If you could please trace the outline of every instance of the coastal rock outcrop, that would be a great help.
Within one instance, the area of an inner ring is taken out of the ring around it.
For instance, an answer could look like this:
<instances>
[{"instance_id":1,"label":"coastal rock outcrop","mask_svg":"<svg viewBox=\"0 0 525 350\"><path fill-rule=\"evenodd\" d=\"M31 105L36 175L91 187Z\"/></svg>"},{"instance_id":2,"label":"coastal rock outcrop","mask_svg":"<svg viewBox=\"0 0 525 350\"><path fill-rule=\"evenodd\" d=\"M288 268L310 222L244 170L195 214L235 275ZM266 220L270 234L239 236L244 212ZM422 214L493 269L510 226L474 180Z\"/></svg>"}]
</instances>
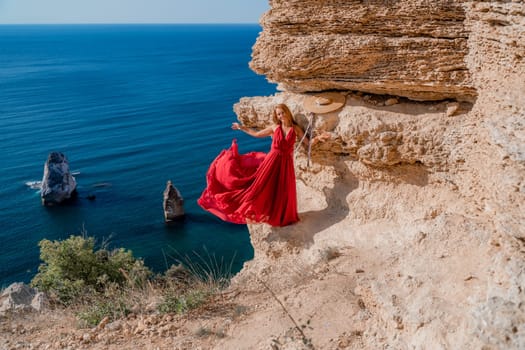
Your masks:
<instances>
[{"instance_id":1,"label":"coastal rock outcrop","mask_svg":"<svg viewBox=\"0 0 525 350\"><path fill-rule=\"evenodd\" d=\"M47 305L47 298L43 293L36 290L23 283L14 283L5 288L0 296L0 316L4 316L7 312L30 311L40 311Z\"/></svg>"},{"instance_id":2,"label":"coastal rock outcrop","mask_svg":"<svg viewBox=\"0 0 525 350\"><path fill-rule=\"evenodd\" d=\"M51 152L48 157L44 167L44 171L41 188L41 196L42 204L46 206L56 205L75 198L78 195L76 189L77 185L76 181L71 172L69 167L69 163L65 155L60 152Z\"/></svg>"},{"instance_id":3,"label":"coastal rock outcrop","mask_svg":"<svg viewBox=\"0 0 525 350\"><path fill-rule=\"evenodd\" d=\"M479 349L521 349L525 347L525 254L525 3L521 1L366 1L316 1L272 0L270 9L262 18L263 31L254 47L251 67L279 85L283 92L267 97L243 98L233 107L241 123L258 129L271 123L270 112L275 103L287 103L301 127L311 122L303 106L306 96L321 90L336 90L347 97L342 110L317 116L313 121L315 133L329 132L332 138L313 147L310 166L305 151L299 148L295 154L300 222L290 227L274 228L264 225L249 225L254 257L235 278L234 285L259 285L262 280L279 300L285 300L290 314L307 319L315 348L335 348L329 339L342 339L350 349L406 348ZM345 314L301 311L315 303L319 281L332 279L345 285L328 288L340 292L332 301L320 301L315 310L347 308ZM258 336L243 340L257 347L277 331L260 327ZM234 341L224 340L221 349L237 345ZM270 317L256 320L258 324L272 323Z\"/></svg>"},{"instance_id":4,"label":"coastal rock outcrop","mask_svg":"<svg viewBox=\"0 0 525 350\"><path fill-rule=\"evenodd\" d=\"M476 92L465 58L468 52L468 29L465 22L466 12L463 2L412 0L394 1L300 0L272 0L270 10L261 19L263 30L253 48L251 68L259 74L264 74L270 81L279 83L283 90L297 92L331 90L357 90L377 94L387 94L407 97L418 100L438 100L448 98L471 100L475 98Z\"/></svg>"},{"instance_id":5,"label":"coastal rock outcrop","mask_svg":"<svg viewBox=\"0 0 525 350\"><path fill-rule=\"evenodd\" d=\"M300 145L294 153L300 222L283 228L251 223L248 228L255 255L231 281L230 289L211 299L211 303L180 318L177 324L173 315L130 316L108 324L105 318L94 330L65 338L62 328L56 325L55 347L106 349L134 347L229 349L349 349L353 350L404 349L525 350L525 3L521 0L449 1L398 0L347 1L339 0L270 0L271 10L262 18L264 30L254 48L252 67L286 90L269 97L243 97L233 108L239 119L247 127L262 128L271 123L271 111L276 103L286 103L303 129L311 122L316 133L328 132L332 138L313 146L311 160ZM337 90L346 97L346 104L338 111L310 117L302 105L308 95L324 89ZM22 334L16 333L0 346L12 347ZM8 326L7 330L28 333L25 328Z\"/></svg>"},{"instance_id":6,"label":"coastal rock outcrop","mask_svg":"<svg viewBox=\"0 0 525 350\"><path fill-rule=\"evenodd\" d=\"M171 180L169 180L166 185L165 190L163 194L163 203L165 222L179 221L184 219L185 215L184 204L184 200L181 194L177 188L172 184Z\"/></svg>"}]
</instances>

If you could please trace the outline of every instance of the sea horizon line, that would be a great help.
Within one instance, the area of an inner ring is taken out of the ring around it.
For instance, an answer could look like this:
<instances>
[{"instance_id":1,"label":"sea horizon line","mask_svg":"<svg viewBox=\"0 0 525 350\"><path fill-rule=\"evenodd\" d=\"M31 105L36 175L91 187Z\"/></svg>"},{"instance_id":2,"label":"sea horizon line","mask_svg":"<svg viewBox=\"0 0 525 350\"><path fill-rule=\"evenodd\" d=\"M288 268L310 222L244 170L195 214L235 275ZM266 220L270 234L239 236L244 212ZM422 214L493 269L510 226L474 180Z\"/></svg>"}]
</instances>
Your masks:
<instances>
[{"instance_id":1,"label":"sea horizon line","mask_svg":"<svg viewBox=\"0 0 525 350\"><path fill-rule=\"evenodd\" d=\"M155 25L261 25L256 22L95 22L71 23L65 22L63 23L0 23L0 26L33 26L38 25L47 26L76 25L80 26L85 25L116 25L114 26L123 25L146 25L150 26Z\"/></svg>"}]
</instances>

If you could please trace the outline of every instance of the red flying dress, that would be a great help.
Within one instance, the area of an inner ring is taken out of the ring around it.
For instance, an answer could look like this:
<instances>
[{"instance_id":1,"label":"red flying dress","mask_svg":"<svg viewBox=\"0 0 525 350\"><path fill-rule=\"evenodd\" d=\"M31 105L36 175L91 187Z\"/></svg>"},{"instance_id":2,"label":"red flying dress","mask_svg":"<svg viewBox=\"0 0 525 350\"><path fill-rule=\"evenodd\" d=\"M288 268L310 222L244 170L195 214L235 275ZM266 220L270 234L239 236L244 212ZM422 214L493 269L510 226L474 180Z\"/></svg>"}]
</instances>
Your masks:
<instances>
[{"instance_id":1,"label":"red flying dress","mask_svg":"<svg viewBox=\"0 0 525 350\"><path fill-rule=\"evenodd\" d=\"M286 136L279 125L274 132L271 149L268 154L260 152L252 152L245 154L239 154L236 141L234 139L230 148L222 151L219 155L211 164L207 173L207 187L197 201L200 206L225 221L240 224L265 222L273 226L284 226L292 224L298 221L296 189L293 155L296 133L292 127Z\"/></svg>"}]
</instances>

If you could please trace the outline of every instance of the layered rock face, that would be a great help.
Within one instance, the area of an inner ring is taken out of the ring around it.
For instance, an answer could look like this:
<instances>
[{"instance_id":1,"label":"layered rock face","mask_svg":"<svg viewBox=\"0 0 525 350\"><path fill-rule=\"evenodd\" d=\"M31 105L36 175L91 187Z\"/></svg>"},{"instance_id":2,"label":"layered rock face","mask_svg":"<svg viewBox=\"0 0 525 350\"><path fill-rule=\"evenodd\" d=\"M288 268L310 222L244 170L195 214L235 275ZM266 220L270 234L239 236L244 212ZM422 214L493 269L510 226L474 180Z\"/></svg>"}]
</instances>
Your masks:
<instances>
[{"instance_id":1,"label":"layered rock face","mask_svg":"<svg viewBox=\"0 0 525 350\"><path fill-rule=\"evenodd\" d=\"M317 91L333 89L364 91L377 94L392 94L420 100L435 100L451 98L472 100L476 94L465 60L468 50L468 31L465 25L466 14L462 3L453 1L431 1L421 0L401 1L295 0L272 0L270 11L264 15L261 22L264 29L253 49L251 67L255 72L266 75L270 81L279 83L283 89L290 91Z\"/></svg>"},{"instance_id":2,"label":"layered rock face","mask_svg":"<svg viewBox=\"0 0 525 350\"><path fill-rule=\"evenodd\" d=\"M309 320L304 332L311 335L316 348L339 348L327 339L339 339L348 349L521 349L525 346L525 5L522 1L301 1L271 1L271 10L261 19L264 29L254 47L252 69L279 83L285 91L270 97L243 98L234 108L241 122L255 128L270 124L270 112L276 103L286 103L304 128L311 120L302 103L310 92L336 89L347 98L343 109L313 118L315 132L330 132L331 139L313 148L311 166L307 166L306 151L298 149L295 160L301 222L288 228L273 228L263 225L250 225L255 257L235 279L242 284L264 280L296 317ZM338 282L330 287L332 295L309 308L317 299L319 280ZM261 326L260 335L250 340L256 349L272 333ZM436 101L445 97L461 100L456 111L450 114L451 101ZM291 348L303 348L284 336L277 340ZM369 93L396 95L398 104L386 103L388 97ZM224 348L235 344L224 341Z\"/></svg>"},{"instance_id":3,"label":"layered rock face","mask_svg":"<svg viewBox=\"0 0 525 350\"><path fill-rule=\"evenodd\" d=\"M471 33L467 61L479 94L479 100L470 114L475 122L475 136L479 142L464 152L468 171L461 176L466 180L469 173L474 178L472 194L478 198L484 198L486 214L493 225L494 239L494 248L489 254L490 264L486 300L475 307L474 311L476 335L486 344L508 349L525 349L525 150L525 4L521 1L503 1L472 2L468 4L468 22Z\"/></svg>"}]
</instances>

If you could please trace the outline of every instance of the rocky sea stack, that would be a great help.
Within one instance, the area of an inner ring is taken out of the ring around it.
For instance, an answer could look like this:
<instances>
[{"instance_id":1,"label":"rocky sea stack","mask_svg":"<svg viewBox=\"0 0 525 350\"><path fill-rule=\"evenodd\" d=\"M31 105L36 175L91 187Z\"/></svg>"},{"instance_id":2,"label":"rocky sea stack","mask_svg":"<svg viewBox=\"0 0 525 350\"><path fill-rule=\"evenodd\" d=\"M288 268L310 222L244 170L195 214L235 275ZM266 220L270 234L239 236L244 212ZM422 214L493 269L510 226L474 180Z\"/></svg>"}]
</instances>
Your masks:
<instances>
[{"instance_id":1,"label":"rocky sea stack","mask_svg":"<svg viewBox=\"0 0 525 350\"><path fill-rule=\"evenodd\" d=\"M177 188L172 184L171 180L167 181L165 190L163 194L163 206L164 212L165 222L168 223L176 221L182 221L185 216L184 204L184 200L181 194Z\"/></svg>"},{"instance_id":2,"label":"rocky sea stack","mask_svg":"<svg viewBox=\"0 0 525 350\"><path fill-rule=\"evenodd\" d=\"M42 204L46 206L51 206L64 203L75 199L77 195L77 183L70 170L68 161L65 155L60 152L51 152L48 157L44 167L44 171L41 189L41 196Z\"/></svg>"}]
</instances>

